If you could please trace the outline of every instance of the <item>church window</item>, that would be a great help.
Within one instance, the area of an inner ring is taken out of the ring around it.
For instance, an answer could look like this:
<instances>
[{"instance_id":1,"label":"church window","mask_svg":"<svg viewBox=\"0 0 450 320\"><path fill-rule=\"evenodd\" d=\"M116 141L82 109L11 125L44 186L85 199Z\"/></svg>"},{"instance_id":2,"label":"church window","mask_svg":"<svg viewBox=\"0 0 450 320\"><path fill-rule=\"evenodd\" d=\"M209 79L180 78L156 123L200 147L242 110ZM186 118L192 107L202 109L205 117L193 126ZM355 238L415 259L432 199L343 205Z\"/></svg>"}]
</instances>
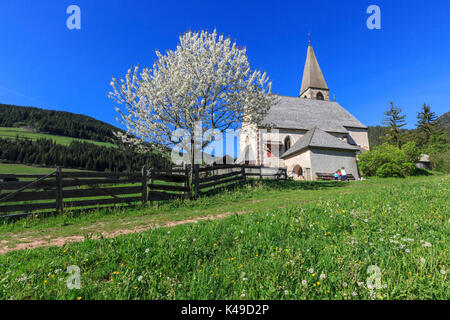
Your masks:
<instances>
[{"instance_id":1,"label":"church window","mask_svg":"<svg viewBox=\"0 0 450 320\"><path fill-rule=\"evenodd\" d=\"M291 140L289 136L284 139L285 150L286 152L289 148L290 150L291 144Z\"/></svg>"},{"instance_id":2,"label":"church window","mask_svg":"<svg viewBox=\"0 0 450 320\"><path fill-rule=\"evenodd\" d=\"M324 97L322 93L320 92L318 92L316 96L317 100L324 100Z\"/></svg>"}]
</instances>

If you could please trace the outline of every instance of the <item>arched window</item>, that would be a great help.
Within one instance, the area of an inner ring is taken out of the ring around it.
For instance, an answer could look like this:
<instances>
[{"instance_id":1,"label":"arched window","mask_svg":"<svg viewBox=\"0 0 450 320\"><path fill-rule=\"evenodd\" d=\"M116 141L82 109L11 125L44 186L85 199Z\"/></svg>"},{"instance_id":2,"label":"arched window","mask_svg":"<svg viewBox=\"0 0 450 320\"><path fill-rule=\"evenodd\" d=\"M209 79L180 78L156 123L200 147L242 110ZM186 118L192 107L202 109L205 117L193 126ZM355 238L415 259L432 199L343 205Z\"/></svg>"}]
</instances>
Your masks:
<instances>
[{"instance_id":1,"label":"arched window","mask_svg":"<svg viewBox=\"0 0 450 320\"><path fill-rule=\"evenodd\" d=\"M290 149L291 145L291 140L289 136L287 136L284 140L285 151L288 151L286 150Z\"/></svg>"},{"instance_id":2,"label":"arched window","mask_svg":"<svg viewBox=\"0 0 450 320\"><path fill-rule=\"evenodd\" d=\"M317 100L324 100L324 97L322 93L320 92L318 92L316 96Z\"/></svg>"}]
</instances>

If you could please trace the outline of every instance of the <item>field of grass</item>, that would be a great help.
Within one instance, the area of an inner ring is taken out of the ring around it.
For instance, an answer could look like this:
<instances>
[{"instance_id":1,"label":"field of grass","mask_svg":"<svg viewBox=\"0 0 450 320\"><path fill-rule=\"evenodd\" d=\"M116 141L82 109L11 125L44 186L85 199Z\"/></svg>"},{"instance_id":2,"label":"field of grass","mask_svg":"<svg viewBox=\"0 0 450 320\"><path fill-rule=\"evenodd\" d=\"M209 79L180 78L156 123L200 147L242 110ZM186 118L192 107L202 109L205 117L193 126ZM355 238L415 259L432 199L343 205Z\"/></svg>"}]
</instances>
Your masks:
<instances>
[{"instance_id":1,"label":"field of grass","mask_svg":"<svg viewBox=\"0 0 450 320\"><path fill-rule=\"evenodd\" d=\"M37 167L20 164L12 164L0 163L0 174L48 174L54 171L55 171L56 168ZM85 170L69 169L63 169L63 171L81 171L85 172Z\"/></svg>"},{"instance_id":2,"label":"field of grass","mask_svg":"<svg viewBox=\"0 0 450 320\"><path fill-rule=\"evenodd\" d=\"M198 200L108 212L103 211L72 217L60 217L21 221L0 226L0 243L5 246L11 238L33 238L43 234L47 240L53 236L86 235L84 241L57 247L15 251L0 256L0 299L449 299L448 263L450 203L449 198L450 176L438 176L398 179L376 179L352 183L314 182L267 182L241 186L237 190ZM106 232L127 226L131 228L144 225L155 227L144 232L94 240L91 232ZM175 227L163 227L168 222L209 215L213 216L221 213L232 214L226 218L179 225ZM70 265L79 266L81 274L81 288L69 290L66 281L70 275L65 272Z\"/></svg>"},{"instance_id":3,"label":"field of grass","mask_svg":"<svg viewBox=\"0 0 450 320\"><path fill-rule=\"evenodd\" d=\"M22 137L26 137L35 140L42 138L54 140L57 144L68 145L74 140L91 143L101 146L112 147L116 147L115 145L110 143L104 142L100 142L92 140L74 138L65 136L52 135L50 134L36 133L22 128L0 127L0 138L8 138L15 139L17 136Z\"/></svg>"}]
</instances>

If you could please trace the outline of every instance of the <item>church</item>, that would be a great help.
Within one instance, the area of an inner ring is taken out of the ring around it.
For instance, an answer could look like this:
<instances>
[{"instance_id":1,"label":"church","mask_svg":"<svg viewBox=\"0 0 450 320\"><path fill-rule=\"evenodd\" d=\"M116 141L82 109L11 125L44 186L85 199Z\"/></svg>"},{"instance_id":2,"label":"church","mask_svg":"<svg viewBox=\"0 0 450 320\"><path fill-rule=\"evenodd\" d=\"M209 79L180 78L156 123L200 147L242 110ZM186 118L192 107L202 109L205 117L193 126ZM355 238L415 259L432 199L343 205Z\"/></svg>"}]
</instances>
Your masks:
<instances>
[{"instance_id":1,"label":"church","mask_svg":"<svg viewBox=\"0 0 450 320\"><path fill-rule=\"evenodd\" d=\"M289 176L295 179L310 180L316 180L318 173L332 173L345 166L346 173L353 175L356 179L360 178L356 162L356 157L361 151L369 149L368 128L359 121L335 101L330 101L329 89L326 83L310 41L309 42L299 97L277 96L276 104L272 106L262 122L258 126L243 122L239 142L240 154L236 162L250 164L286 168Z\"/></svg>"}]
</instances>

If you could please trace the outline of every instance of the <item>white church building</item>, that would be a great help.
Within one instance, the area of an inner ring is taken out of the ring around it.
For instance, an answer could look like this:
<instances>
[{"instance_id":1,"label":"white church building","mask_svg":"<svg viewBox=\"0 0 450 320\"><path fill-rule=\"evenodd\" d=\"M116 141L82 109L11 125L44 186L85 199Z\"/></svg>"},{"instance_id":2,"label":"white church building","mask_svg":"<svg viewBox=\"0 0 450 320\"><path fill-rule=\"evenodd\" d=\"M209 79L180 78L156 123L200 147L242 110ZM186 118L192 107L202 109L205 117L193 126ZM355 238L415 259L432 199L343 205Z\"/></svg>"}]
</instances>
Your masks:
<instances>
[{"instance_id":1,"label":"white church building","mask_svg":"<svg viewBox=\"0 0 450 320\"><path fill-rule=\"evenodd\" d=\"M288 175L296 179L313 180L317 179L317 173L332 173L344 166L348 174L352 174L355 178L359 178L356 162L356 156L360 151L369 149L368 130L365 126L335 101L330 101L329 89L326 83L310 42L309 44L299 97L278 96L276 104L272 106L262 123L257 126L243 122L239 142L240 154L236 162L241 163L287 168Z\"/></svg>"}]
</instances>

